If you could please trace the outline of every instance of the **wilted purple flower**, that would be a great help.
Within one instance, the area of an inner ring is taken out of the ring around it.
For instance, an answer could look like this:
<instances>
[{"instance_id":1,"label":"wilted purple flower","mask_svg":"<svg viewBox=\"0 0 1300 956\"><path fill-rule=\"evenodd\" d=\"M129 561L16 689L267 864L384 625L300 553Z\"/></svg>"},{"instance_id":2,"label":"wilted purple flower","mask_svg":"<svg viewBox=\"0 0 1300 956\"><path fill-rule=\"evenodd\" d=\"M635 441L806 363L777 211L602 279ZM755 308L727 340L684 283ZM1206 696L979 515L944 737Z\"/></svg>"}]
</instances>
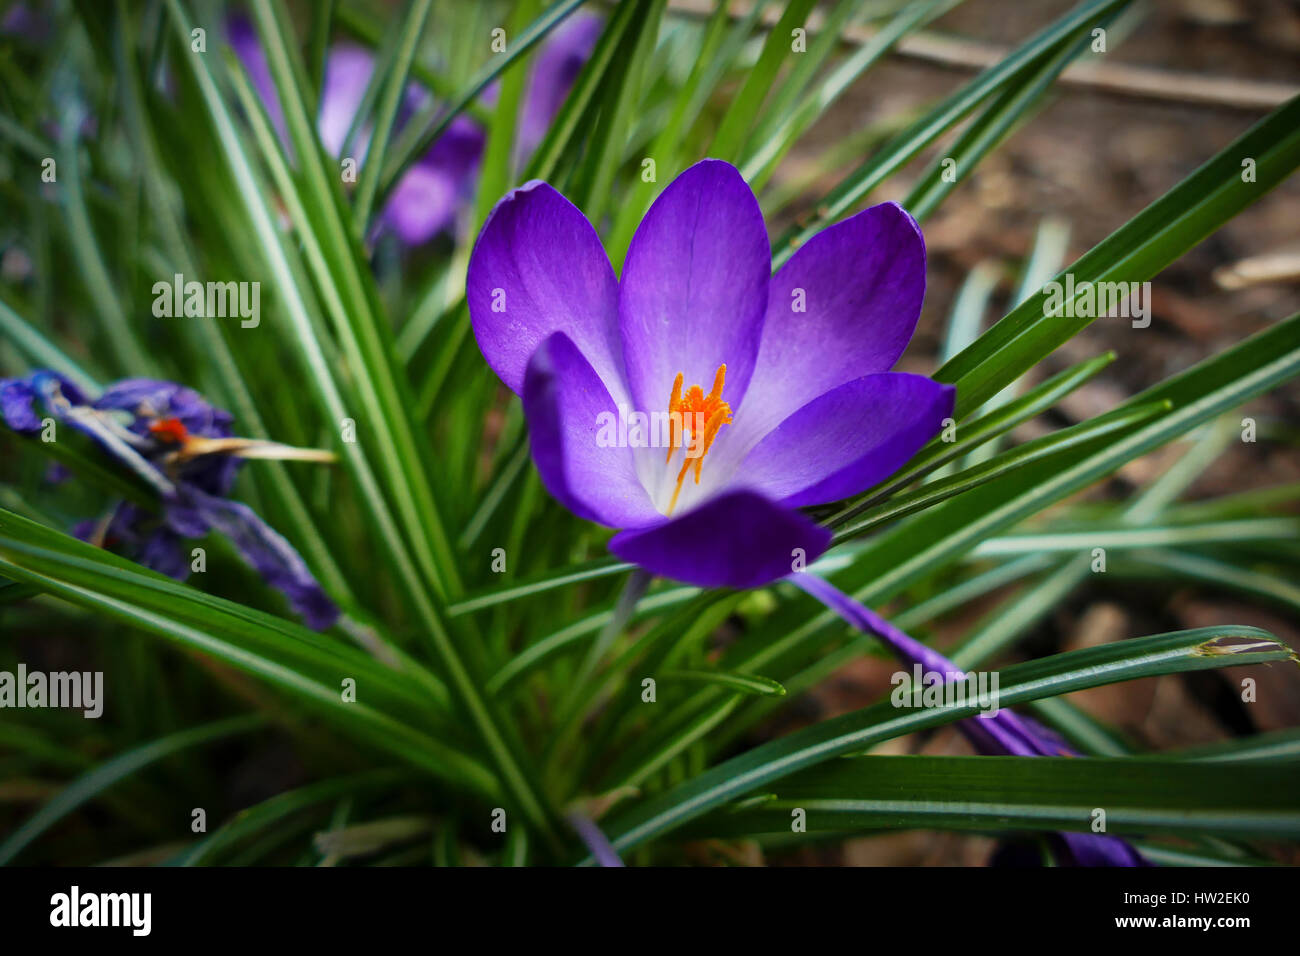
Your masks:
<instances>
[{"instance_id":1,"label":"wilted purple flower","mask_svg":"<svg viewBox=\"0 0 1300 956\"><path fill-rule=\"evenodd\" d=\"M452 227L471 199L487 138L479 123L460 114L398 183L381 214L381 222L408 245L420 245ZM557 30L543 45L530 79L518 132L519 156L527 156L536 147L562 103L599 34L602 20L595 17L578 17ZM340 156L374 70L374 58L366 48L341 43L330 50L325 65L317 124L323 146L333 155ZM228 30L230 43L247 70L281 139L286 138L283 116L265 56L252 25L243 17L232 18ZM405 120L427 101L428 94L414 83L408 90L398 122ZM369 144L369 130L358 130L354 150L358 162L363 161Z\"/></svg>"},{"instance_id":2,"label":"wilted purple flower","mask_svg":"<svg viewBox=\"0 0 1300 956\"><path fill-rule=\"evenodd\" d=\"M174 451L186 438L233 439L233 418L227 411L214 407L192 389L175 383L149 379L126 379L110 385L93 404L94 409L119 411L129 413L127 428L135 435L162 445L163 450ZM227 496L241 464L240 459L226 455L191 456L178 464L180 478L187 484L211 495Z\"/></svg>"},{"instance_id":3,"label":"wilted purple flower","mask_svg":"<svg viewBox=\"0 0 1300 956\"><path fill-rule=\"evenodd\" d=\"M175 383L148 379L127 379L111 385L93 402L66 377L42 369L23 379L0 380L0 415L11 430L32 435L42 430L42 412L90 436L103 451L147 482L159 493L157 513L128 502L119 503L104 522L81 522L73 533L98 544L124 546L140 564L177 579L187 578L190 568L184 547L185 540L199 538L214 530L225 536L269 585L281 591L308 625L319 630L333 625L339 613L294 548L244 504L227 499L243 457L264 457L333 460L328 453L289 448L280 444L234 437L231 414L208 403L196 391Z\"/></svg>"},{"instance_id":4,"label":"wilted purple flower","mask_svg":"<svg viewBox=\"0 0 1300 956\"><path fill-rule=\"evenodd\" d=\"M912 336L925 290L925 251L918 225L897 203L880 204L819 233L773 277L769 243L757 201L735 167L707 159L686 170L659 195L631 241L621 281L616 278L595 231L579 210L545 182L529 182L500 201L485 224L469 263L467 293L474 332L483 355L505 384L523 397L535 463L550 494L579 516L619 529L609 550L655 573L701 586L759 587L824 552L831 536L796 509L854 495L891 474L937 432L953 407L953 389L918 375L889 372Z\"/></svg>"},{"instance_id":5,"label":"wilted purple flower","mask_svg":"<svg viewBox=\"0 0 1300 956\"><path fill-rule=\"evenodd\" d=\"M925 675L938 674L941 680L961 680L964 675L955 664L937 651L915 640L859 602L844 594L827 581L811 573L795 573L786 578L858 629L876 636L906 665L920 665ZM1054 732L1038 723L1007 710L998 710L988 715L961 720L957 725L979 752L987 755L1032 756L1076 756L1080 755ZM1080 866L1141 866L1147 863L1125 840L1101 834L1062 832L1055 835L1066 860Z\"/></svg>"}]
</instances>

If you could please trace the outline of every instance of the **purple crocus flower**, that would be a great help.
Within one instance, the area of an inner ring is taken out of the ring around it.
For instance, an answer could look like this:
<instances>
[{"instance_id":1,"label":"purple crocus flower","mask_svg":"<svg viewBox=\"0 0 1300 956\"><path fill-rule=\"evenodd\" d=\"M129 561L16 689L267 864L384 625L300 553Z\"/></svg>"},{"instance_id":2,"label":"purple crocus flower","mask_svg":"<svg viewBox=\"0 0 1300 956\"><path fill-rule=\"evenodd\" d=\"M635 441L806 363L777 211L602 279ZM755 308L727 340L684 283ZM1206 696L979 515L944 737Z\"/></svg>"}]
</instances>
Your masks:
<instances>
[{"instance_id":1,"label":"purple crocus flower","mask_svg":"<svg viewBox=\"0 0 1300 956\"><path fill-rule=\"evenodd\" d=\"M943 674L958 672L954 665L812 574L789 573L823 553L831 536L796 509L846 498L891 475L940 429L953 410L954 390L924 377L889 371L912 337L925 289L925 249L918 225L897 203L882 203L819 233L771 276L769 246L759 205L738 171L724 161L704 160L682 173L656 200L632 239L621 279L616 278L595 231L580 211L545 182L530 182L501 199L484 225L468 266L467 295L475 335L485 359L506 385L522 397L536 466L549 492L578 516L620 529L609 550L649 571L700 586L758 587L785 576L859 628L875 633L903 660ZM1028 756L1070 754L1068 746L1044 727L1009 712L959 724L982 752ZM1124 841L1100 835L1064 833L1058 837L1074 863L1139 866L1143 860Z\"/></svg>"},{"instance_id":2,"label":"purple crocus flower","mask_svg":"<svg viewBox=\"0 0 1300 956\"><path fill-rule=\"evenodd\" d=\"M545 182L530 182L501 199L485 224L468 266L467 295L474 332L484 357L505 384L523 398L536 466L549 492L578 516L618 529L609 550L649 571L700 586L758 587L823 553L831 536L796 509L849 497L892 474L938 431L953 407L953 389L918 375L890 372L914 331L925 288L925 251L918 225L897 203L880 204L819 233L772 276L769 242L757 200L737 170L723 161L704 160L685 171L658 196L631 242L621 280L616 278L594 229L579 210Z\"/></svg>"},{"instance_id":3,"label":"purple crocus flower","mask_svg":"<svg viewBox=\"0 0 1300 956\"><path fill-rule=\"evenodd\" d=\"M935 650L915 640L860 603L844 594L827 581L811 573L796 573L786 578L858 629L876 636L906 665L920 665L925 675L936 674L943 680L960 680L964 676L954 663ZM1006 710L999 710L991 715L964 719L956 724L981 754L1030 757L1039 756L1079 756L1078 752L1052 731L1033 720ZM1147 864L1134 848L1122 839L1101 834L1061 832L1055 834L1058 850L1065 860L1078 866L1142 866Z\"/></svg>"},{"instance_id":4,"label":"purple crocus flower","mask_svg":"<svg viewBox=\"0 0 1300 956\"><path fill-rule=\"evenodd\" d=\"M446 132L399 182L379 218L383 226L389 228L407 245L420 245L453 226L458 213L471 198L485 142L485 134L476 123L464 116L456 118ZM374 69L374 57L367 49L342 43L329 50L324 70L317 123L322 144L334 156L342 155L346 139ZM273 125L282 140L287 140L284 118L267 61L252 24L238 16L228 26L230 44L245 67ZM359 130L353 148L358 163L363 162L369 143L369 130ZM411 87L403 111L409 116L424 96L418 87Z\"/></svg>"},{"instance_id":5,"label":"purple crocus flower","mask_svg":"<svg viewBox=\"0 0 1300 956\"><path fill-rule=\"evenodd\" d=\"M478 123L463 114L457 117L397 184L379 219L407 246L421 245L453 227L473 196L487 135ZM543 44L531 75L518 131L518 154L524 158L535 149L568 92L600 33L602 22L599 17L577 17L559 29ZM334 156L340 155L374 69L374 59L368 49L341 43L330 50L324 68L317 126L323 146ZM243 63L281 139L286 139L285 125L268 64L253 26L243 17L232 18L227 31L232 48ZM427 93L414 83L408 91L398 122L402 122L427 102ZM358 162L363 161L369 142L369 131L360 129L354 148ZM485 97L490 100L495 91L490 88Z\"/></svg>"},{"instance_id":6,"label":"purple crocus flower","mask_svg":"<svg viewBox=\"0 0 1300 956\"><path fill-rule=\"evenodd\" d=\"M69 379L44 369L21 379L0 380L0 416L12 431L32 435L42 430L42 412L90 436L103 451L151 485L160 495L157 513L128 502L117 504L106 521L80 523L73 533L98 544L124 546L140 564L182 581L191 571L184 542L217 531L226 537L269 585L281 591L309 626L319 630L331 626L340 614L293 547L245 505L227 498L243 458L291 458L316 461L332 460L332 454L233 436L231 414L208 403L196 391L175 383L149 379L127 379L111 385L93 401Z\"/></svg>"}]
</instances>

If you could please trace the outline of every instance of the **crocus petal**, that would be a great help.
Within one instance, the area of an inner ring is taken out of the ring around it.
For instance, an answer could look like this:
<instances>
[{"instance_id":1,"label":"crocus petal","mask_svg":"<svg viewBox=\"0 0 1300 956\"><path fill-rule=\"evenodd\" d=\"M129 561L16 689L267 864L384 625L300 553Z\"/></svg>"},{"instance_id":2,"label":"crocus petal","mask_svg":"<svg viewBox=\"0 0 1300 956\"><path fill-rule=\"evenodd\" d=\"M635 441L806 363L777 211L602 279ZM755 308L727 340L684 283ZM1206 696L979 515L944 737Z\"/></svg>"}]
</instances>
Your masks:
<instances>
[{"instance_id":1,"label":"crocus petal","mask_svg":"<svg viewBox=\"0 0 1300 956\"><path fill-rule=\"evenodd\" d=\"M740 589L758 587L789 574L797 561L810 563L828 547L832 535L797 512L783 507L752 491L736 491L723 494L682 515L647 528L621 532L609 541L609 551L654 573L701 587L730 587Z\"/></svg>"},{"instance_id":2,"label":"crocus petal","mask_svg":"<svg viewBox=\"0 0 1300 956\"><path fill-rule=\"evenodd\" d=\"M103 541L106 546L122 543L130 545L137 545L141 538L141 528L153 525L155 520L153 515L141 508L129 502L122 502L115 509L103 533Z\"/></svg>"},{"instance_id":3,"label":"crocus petal","mask_svg":"<svg viewBox=\"0 0 1300 956\"><path fill-rule=\"evenodd\" d=\"M860 630L876 635L903 663L910 665L920 664L924 672L943 675L945 680L956 680L964 676L960 668L938 651L914 639L865 606L841 592L828 581L812 573L791 575L788 580L812 596ZM1008 710L999 710L994 716L963 720L958 725L982 753L1024 756L1054 756L1060 753L1061 741L1053 734L1038 734L1039 725Z\"/></svg>"},{"instance_id":4,"label":"crocus petal","mask_svg":"<svg viewBox=\"0 0 1300 956\"><path fill-rule=\"evenodd\" d=\"M1061 832L1054 835L1065 848L1064 856L1068 862L1080 867L1114 866L1119 867L1142 867L1151 865L1136 849L1121 838L1100 834Z\"/></svg>"},{"instance_id":5,"label":"crocus petal","mask_svg":"<svg viewBox=\"0 0 1300 956\"><path fill-rule=\"evenodd\" d=\"M272 125L282 142L287 140L287 129L268 62L255 29L251 22L244 16L234 16L228 21L227 32L230 45L247 72L252 86L267 113Z\"/></svg>"},{"instance_id":6,"label":"crocus petal","mask_svg":"<svg viewBox=\"0 0 1300 956\"><path fill-rule=\"evenodd\" d=\"M601 867L620 868L626 866L597 824L583 815L575 812L568 815L569 821L597 862Z\"/></svg>"},{"instance_id":7,"label":"crocus petal","mask_svg":"<svg viewBox=\"0 0 1300 956\"><path fill-rule=\"evenodd\" d=\"M42 13L34 12L26 2L18 2L9 7L0 21L0 32L12 35L34 43L44 42L50 31L50 20Z\"/></svg>"},{"instance_id":8,"label":"crocus petal","mask_svg":"<svg viewBox=\"0 0 1300 956\"><path fill-rule=\"evenodd\" d=\"M245 505L189 489L187 493L212 528L227 537L250 565L261 575L268 585L282 592L307 626L317 630L328 628L338 619L339 611L320 586L301 557L287 541Z\"/></svg>"},{"instance_id":9,"label":"crocus petal","mask_svg":"<svg viewBox=\"0 0 1300 956\"><path fill-rule=\"evenodd\" d=\"M33 433L41 428L43 419L42 408L58 417L62 417L59 409L63 407L62 403L55 403L54 399L62 399L72 406L84 405L89 400L76 384L62 374L46 369L32 371L25 379L0 379L0 419L12 430L22 433Z\"/></svg>"},{"instance_id":10,"label":"crocus petal","mask_svg":"<svg viewBox=\"0 0 1300 956\"><path fill-rule=\"evenodd\" d=\"M39 369L30 373L25 380L34 393L48 404L54 398L61 398L73 406L85 405L90 400L78 385L62 374L48 369Z\"/></svg>"},{"instance_id":11,"label":"crocus petal","mask_svg":"<svg viewBox=\"0 0 1300 956\"><path fill-rule=\"evenodd\" d=\"M458 205L458 190L456 182L441 169L423 164L417 164L408 171L397 184L383 214L383 220L405 245L421 245L454 224Z\"/></svg>"},{"instance_id":12,"label":"crocus petal","mask_svg":"<svg viewBox=\"0 0 1300 956\"><path fill-rule=\"evenodd\" d=\"M343 148L345 139L362 101L374 68L373 58L369 52L357 46L341 45L331 49L326 62L322 86L318 119L318 129L321 142L330 155L338 156Z\"/></svg>"},{"instance_id":13,"label":"crocus petal","mask_svg":"<svg viewBox=\"0 0 1300 956\"><path fill-rule=\"evenodd\" d=\"M471 192L485 138L479 126L467 117L457 117L434 145L401 180L383 211L382 220L405 245L421 245L453 225L460 209L464 208ZM374 71L374 58L370 51L354 45L339 45L330 50L325 67L317 123L321 143L329 153L339 157L347 146L350 158L363 163L369 146L370 129L358 129L351 145L345 142ZM231 45L246 68L281 140L287 142L286 125L266 58L255 30L244 17L233 17L227 25ZM427 92L413 82L407 89L398 118L399 127L429 98Z\"/></svg>"},{"instance_id":14,"label":"crocus petal","mask_svg":"<svg viewBox=\"0 0 1300 956\"><path fill-rule=\"evenodd\" d=\"M666 410L676 374L683 373L686 388L698 383L708 392L719 365L727 365L723 397L735 410L744 395L754 367L767 301L771 261L770 248L760 208L748 185L732 165L718 160L704 160L687 169L665 188L644 217L630 244L620 287L619 311L624 353L634 407L643 412Z\"/></svg>"},{"instance_id":15,"label":"crocus petal","mask_svg":"<svg viewBox=\"0 0 1300 956\"><path fill-rule=\"evenodd\" d=\"M618 287L612 268L594 229L580 211L548 184L534 180L507 194L494 208L482 230L469 262L466 291L475 338L487 362L510 389L521 394L527 363L542 341L555 330L567 333L617 400L624 400L622 348L618 336Z\"/></svg>"},{"instance_id":16,"label":"crocus petal","mask_svg":"<svg viewBox=\"0 0 1300 956\"><path fill-rule=\"evenodd\" d=\"M772 278L760 351L745 406L739 410L733 427L741 444L753 441L818 396L863 375L891 369L913 335L925 292L925 248L919 228L911 216L896 203L885 203L870 208L815 235Z\"/></svg>"},{"instance_id":17,"label":"crocus petal","mask_svg":"<svg viewBox=\"0 0 1300 956\"><path fill-rule=\"evenodd\" d=\"M9 428L19 433L30 434L40 430L42 419L35 405L37 394L35 390L27 380L19 379L0 380L0 416Z\"/></svg>"},{"instance_id":18,"label":"crocus petal","mask_svg":"<svg viewBox=\"0 0 1300 956\"><path fill-rule=\"evenodd\" d=\"M214 406L193 389L169 381L137 378L121 380L109 386L94 403L94 409L128 411L137 417L128 427L142 437L150 437L149 427L156 419L178 419L190 435L208 438L233 437L233 418L228 411ZM227 496L244 461L227 455L209 455L194 459L184 466L181 475L184 481L209 494Z\"/></svg>"},{"instance_id":19,"label":"crocus petal","mask_svg":"<svg viewBox=\"0 0 1300 956\"><path fill-rule=\"evenodd\" d=\"M865 606L841 592L829 582L811 573L792 574L787 579L858 629L874 634L904 663L921 665L925 672L943 674L945 680L958 680L964 675L957 666L937 651L915 640ZM1031 720L1007 710L1000 710L988 717L974 717L959 721L957 726L982 753L1032 757L1072 753L1057 736ZM1120 839L1103 835L1063 832L1056 835L1070 862L1085 866L1141 866L1147 863L1135 849Z\"/></svg>"},{"instance_id":20,"label":"crocus petal","mask_svg":"<svg viewBox=\"0 0 1300 956\"><path fill-rule=\"evenodd\" d=\"M189 433L203 437L231 437L233 418L230 413L209 403L195 390L169 381L139 378L121 380L108 386L92 406L99 410L126 410L140 417L133 427L139 434L148 434L149 419L162 418L177 418Z\"/></svg>"},{"instance_id":21,"label":"crocus petal","mask_svg":"<svg viewBox=\"0 0 1300 956\"><path fill-rule=\"evenodd\" d=\"M453 226L459 211L466 206L476 178L485 140L483 132L473 121L462 116L457 117L424 157L405 174L396 186L383 214L384 221L406 245L420 245Z\"/></svg>"},{"instance_id":22,"label":"crocus petal","mask_svg":"<svg viewBox=\"0 0 1300 956\"><path fill-rule=\"evenodd\" d=\"M953 407L955 389L918 375L884 372L857 378L807 403L761 440L739 465L737 480L764 492L790 508L835 501L860 492L893 473L940 430Z\"/></svg>"},{"instance_id":23,"label":"crocus petal","mask_svg":"<svg viewBox=\"0 0 1300 956\"><path fill-rule=\"evenodd\" d=\"M576 15L556 30L543 44L530 74L524 107L520 115L517 136L517 148L520 156L528 157L542 140L589 56L603 28L603 20L598 16Z\"/></svg>"},{"instance_id":24,"label":"crocus petal","mask_svg":"<svg viewBox=\"0 0 1300 956\"><path fill-rule=\"evenodd\" d=\"M474 120L464 115L459 115L453 119L450 125L424 155L421 162L442 169L451 180L456 183L464 198L468 199L472 193L486 143L486 135L482 127Z\"/></svg>"},{"instance_id":25,"label":"crocus petal","mask_svg":"<svg viewBox=\"0 0 1300 956\"><path fill-rule=\"evenodd\" d=\"M208 533L210 523L204 513L203 509L190 503L182 497L177 497L167 503L163 513L164 522L170 530L185 538L201 538Z\"/></svg>"},{"instance_id":26,"label":"crocus petal","mask_svg":"<svg viewBox=\"0 0 1300 956\"><path fill-rule=\"evenodd\" d=\"M185 580L189 575L190 570L182 544L182 538L167 528L160 527L146 537L136 556L139 564L177 580Z\"/></svg>"},{"instance_id":27,"label":"crocus petal","mask_svg":"<svg viewBox=\"0 0 1300 956\"><path fill-rule=\"evenodd\" d=\"M580 517L613 527L639 526L660 519L638 477L631 448L601 438L602 419L618 422L617 406L592 366L569 337L557 331L539 346L527 368L522 402L528 422L532 456L545 486L555 498Z\"/></svg>"}]
</instances>

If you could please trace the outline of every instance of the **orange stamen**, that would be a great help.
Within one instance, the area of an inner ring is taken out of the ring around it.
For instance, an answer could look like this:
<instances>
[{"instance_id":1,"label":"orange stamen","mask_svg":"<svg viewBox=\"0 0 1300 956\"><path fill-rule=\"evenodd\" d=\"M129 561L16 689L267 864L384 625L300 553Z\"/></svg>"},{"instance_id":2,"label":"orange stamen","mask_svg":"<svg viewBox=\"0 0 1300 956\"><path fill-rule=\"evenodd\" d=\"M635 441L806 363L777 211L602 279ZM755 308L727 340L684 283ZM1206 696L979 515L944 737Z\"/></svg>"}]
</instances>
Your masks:
<instances>
[{"instance_id":1,"label":"orange stamen","mask_svg":"<svg viewBox=\"0 0 1300 956\"><path fill-rule=\"evenodd\" d=\"M681 390L684 378L683 373L679 372L676 376L669 400L669 447L665 464L671 461L672 455L677 446L677 440L675 432L675 421L671 413L681 401Z\"/></svg>"},{"instance_id":2,"label":"orange stamen","mask_svg":"<svg viewBox=\"0 0 1300 956\"><path fill-rule=\"evenodd\" d=\"M167 418L152 422L148 427L151 434L159 440L171 444L184 445L189 439L188 431L180 420L176 418Z\"/></svg>"},{"instance_id":3,"label":"orange stamen","mask_svg":"<svg viewBox=\"0 0 1300 956\"><path fill-rule=\"evenodd\" d=\"M721 397L725 381L726 364L722 364L717 370L711 391L706 395L700 385L692 385L683 395L684 374L680 373L676 376L669 400L669 448L666 463L670 463L678 440L675 428L677 417L681 420L683 441L689 429L691 441L686 446L684 461L676 481L676 485L666 513L670 516L675 507L687 473L694 467L694 481L698 485L701 478L703 460L722 426L731 423L731 408ZM703 422L702 426L697 430L697 424ZM698 449L698 455L690 454Z\"/></svg>"}]
</instances>

